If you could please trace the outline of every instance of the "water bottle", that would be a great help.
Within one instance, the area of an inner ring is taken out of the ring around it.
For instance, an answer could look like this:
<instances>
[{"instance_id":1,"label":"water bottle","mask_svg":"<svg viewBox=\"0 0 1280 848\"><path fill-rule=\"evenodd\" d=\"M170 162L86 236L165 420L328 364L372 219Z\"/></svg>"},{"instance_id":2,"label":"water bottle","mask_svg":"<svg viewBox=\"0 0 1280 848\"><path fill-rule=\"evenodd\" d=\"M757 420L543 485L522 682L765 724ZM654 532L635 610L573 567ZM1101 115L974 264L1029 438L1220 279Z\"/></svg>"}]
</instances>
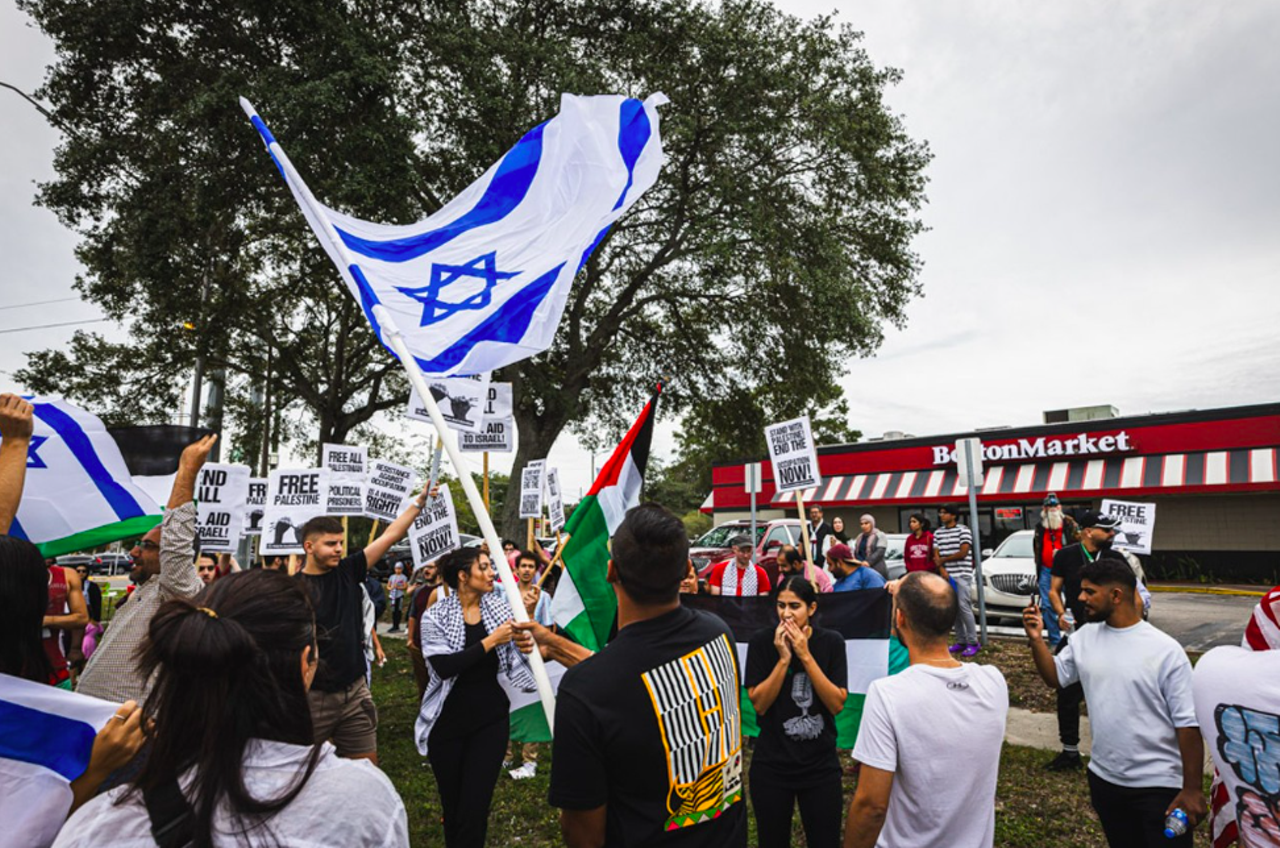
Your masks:
<instances>
[{"instance_id":1,"label":"water bottle","mask_svg":"<svg viewBox=\"0 0 1280 848\"><path fill-rule=\"evenodd\" d=\"M1176 808L1166 817L1164 834L1167 839L1172 839L1187 833L1189 825L1189 820L1184 811L1180 808Z\"/></svg>"},{"instance_id":2,"label":"water bottle","mask_svg":"<svg viewBox=\"0 0 1280 848\"><path fill-rule=\"evenodd\" d=\"M1065 610L1061 620L1066 624L1066 629L1074 629L1074 622L1075 624L1074 616L1071 609Z\"/></svg>"}]
</instances>

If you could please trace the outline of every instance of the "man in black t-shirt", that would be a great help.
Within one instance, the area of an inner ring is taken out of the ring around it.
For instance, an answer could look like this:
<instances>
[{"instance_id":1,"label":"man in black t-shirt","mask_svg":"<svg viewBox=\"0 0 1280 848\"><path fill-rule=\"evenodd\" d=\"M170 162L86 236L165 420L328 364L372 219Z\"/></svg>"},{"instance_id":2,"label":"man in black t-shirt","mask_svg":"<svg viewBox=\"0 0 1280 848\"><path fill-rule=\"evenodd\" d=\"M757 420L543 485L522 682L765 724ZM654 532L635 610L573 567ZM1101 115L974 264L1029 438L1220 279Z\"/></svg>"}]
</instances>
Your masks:
<instances>
[{"instance_id":1,"label":"man in black t-shirt","mask_svg":"<svg viewBox=\"0 0 1280 848\"><path fill-rule=\"evenodd\" d=\"M607 577L618 599L618 634L603 650L566 671L558 690L549 802L560 809L562 832L567 846L724 846L745 848L747 827L743 798L739 669L733 637L720 618L680 606L678 589L688 567L688 539L681 521L661 506L645 504L631 510L613 535Z\"/></svg>"},{"instance_id":2,"label":"man in black t-shirt","mask_svg":"<svg viewBox=\"0 0 1280 848\"><path fill-rule=\"evenodd\" d=\"M1088 510L1079 518L1079 541L1057 551L1052 560L1050 602L1058 617L1061 637L1055 652L1062 652L1074 627L1083 626L1088 621L1081 595L1080 571L1086 564L1095 560L1102 551L1109 550L1119 525L1114 516ZM1083 764L1078 750L1080 718L1080 705L1085 697L1080 682L1057 690L1057 712L1062 752L1045 766L1049 771L1079 770ZM1069 609L1071 618L1063 619Z\"/></svg>"},{"instance_id":3,"label":"man in black t-shirt","mask_svg":"<svg viewBox=\"0 0 1280 848\"><path fill-rule=\"evenodd\" d=\"M296 576L309 592L315 613L320 664L308 694L316 743L332 740L340 757L377 759L377 712L365 680L364 631L361 589L370 563L377 563L391 546L404 537L425 500L421 495L380 536L363 549L343 558L344 534L340 520L330 517L314 517L302 528L305 566Z\"/></svg>"}]
</instances>

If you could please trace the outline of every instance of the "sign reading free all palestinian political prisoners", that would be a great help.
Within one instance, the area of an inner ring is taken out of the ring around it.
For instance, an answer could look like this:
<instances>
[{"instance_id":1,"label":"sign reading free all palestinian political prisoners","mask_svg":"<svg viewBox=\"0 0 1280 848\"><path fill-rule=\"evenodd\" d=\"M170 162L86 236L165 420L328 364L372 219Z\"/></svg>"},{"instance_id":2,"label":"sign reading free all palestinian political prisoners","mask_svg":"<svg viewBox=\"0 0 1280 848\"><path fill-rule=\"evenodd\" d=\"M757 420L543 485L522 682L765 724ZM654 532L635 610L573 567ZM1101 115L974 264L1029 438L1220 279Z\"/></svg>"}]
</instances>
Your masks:
<instances>
[{"instance_id":1,"label":"sign reading free all palestinian political prisoners","mask_svg":"<svg viewBox=\"0 0 1280 848\"><path fill-rule=\"evenodd\" d=\"M1100 511L1104 514L1119 518L1121 523L1113 542L1113 547L1135 553L1150 555L1154 529L1156 510L1156 504L1103 499Z\"/></svg>"},{"instance_id":2,"label":"sign reading free all palestinian political prisoners","mask_svg":"<svg viewBox=\"0 0 1280 848\"><path fill-rule=\"evenodd\" d=\"M474 432L481 430L488 393L489 375L485 374L471 377L436 378L429 380L428 387L436 401L447 424L451 429ZM411 393L407 416L412 419L432 423L422 398L415 389Z\"/></svg>"},{"instance_id":3,"label":"sign reading free all palestinian political prisoners","mask_svg":"<svg viewBox=\"0 0 1280 848\"><path fill-rule=\"evenodd\" d=\"M782 492L799 490L816 487L821 479L808 415L766 427L766 437L771 459L776 490Z\"/></svg>"},{"instance_id":4,"label":"sign reading free all palestinian political prisoners","mask_svg":"<svg viewBox=\"0 0 1280 848\"><path fill-rule=\"evenodd\" d=\"M268 478L266 502L264 508L263 529L259 551L265 556L295 554L303 553L302 527L312 518L325 515L325 500L327 492L327 469L279 469L271 472Z\"/></svg>"},{"instance_id":5,"label":"sign reading free all palestinian political prisoners","mask_svg":"<svg viewBox=\"0 0 1280 848\"><path fill-rule=\"evenodd\" d=\"M460 547L461 543L454 506L448 486L441 485L436 496L428 500L424 507L415 518L409 530L410 546L415 569Z\"/></svg>"},{"instance_id":6,"label":"sign reading free all palestinian political prisoners","mask_svg":"<svg viewBox=\"0 0 1280 848\"><path fill-rule=\"evenodd\" d=\"M536 460L528 463L522 471L519 519L541 518L543 478L545 467L545 460Z\"/></svg>"},{"instance_id":7,"label":"sign reading free all palestinian political prisoners","mask_svg":"<svg viewBox=\"0 0 1280 848\"><path fill-rule=\"evenodd\" d=\"M195 497L197 504L196 526L202 552L233 552L236 548L244 526L251 471L247 466L224 464L205 464L199 472Z\"/></svg>"},{"instance_id":8,"label":"sign reading free all palestinian political prisoners","mask_svg":"<svg viewBox=\"0 0 1280 848\"><path fill-rule=\"evenodd\" d=\"M405 501L419 484L420 476L418 472L411 468L375 459L371 462L364 514L368 517L387 522L394 521L403 510Z\"/></svg>"},{"instance_id":9,"label":"sign reading free all palestinian political prisoners","mask_svg":"<svg viewBox=\"0 0 1280 848\"><path fill-rule=\"evenodd\" d=\"M266 501L267 479L263 478L250 478L244 518L244 526L243 535L261 535L265 501Z\"/></svg>"},{"instance_id":10,"label":"sign reading free all palestinian political prisoners","mask_svg":"<svg viewBox=\"0 0 1280 848\"><path fill-rule=\"evenodd\" d=\"M328 472L327 491L324 512L329 515L363 515L365 507L365 491L368 475L367 448L325 443L323 447L322 464Z\"/></svg>"},{"instance_id":11,"label":"sign reading free all palestinian political prisoners","mask_svg":"<svg viewBox=\"0 0 1280 848\"><path fill-rule=\"evenodd\" d=\"M565 526L565 513L562 492L557 469L552 468L547 471L546 476L548 496L548 509L551 526L553 531L558 531Z\"/></svg>"}]
</instances>

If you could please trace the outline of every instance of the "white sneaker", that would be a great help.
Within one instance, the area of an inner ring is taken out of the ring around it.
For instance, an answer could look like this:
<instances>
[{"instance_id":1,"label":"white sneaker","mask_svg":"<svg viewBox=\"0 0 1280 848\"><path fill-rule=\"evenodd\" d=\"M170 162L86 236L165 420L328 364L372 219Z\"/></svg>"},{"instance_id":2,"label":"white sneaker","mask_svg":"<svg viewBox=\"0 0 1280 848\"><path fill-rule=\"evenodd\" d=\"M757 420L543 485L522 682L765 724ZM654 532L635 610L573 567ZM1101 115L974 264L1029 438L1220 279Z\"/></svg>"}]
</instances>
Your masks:
<instances>
[{"instance_id":1,"label":"white sneaker","mask_svg":"<svg viewBox=\"0 0 1280 848\"><path fill-rule=\"evenodd\" d=\"M536 762L525 762L522 766L509 772L511 778L515 780L520 780L534 777L536 773Z\"/></svg>"}]
</instances>

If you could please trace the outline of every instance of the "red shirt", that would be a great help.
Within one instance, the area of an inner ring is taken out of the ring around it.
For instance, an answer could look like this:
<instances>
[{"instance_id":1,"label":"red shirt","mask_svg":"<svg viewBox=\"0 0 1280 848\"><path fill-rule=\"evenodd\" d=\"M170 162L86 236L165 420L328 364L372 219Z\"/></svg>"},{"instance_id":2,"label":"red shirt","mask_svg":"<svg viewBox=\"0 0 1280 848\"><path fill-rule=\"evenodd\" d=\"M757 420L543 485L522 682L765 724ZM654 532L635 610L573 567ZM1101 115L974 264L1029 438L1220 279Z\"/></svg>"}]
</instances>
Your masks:
<instances>
[{"instance_id":1,"label":"red shirt","mask_svg":"<svg viewBox=\"0 0 1280 848\"><path fill-rule=\"evenodd\" d=\"M1056 530L1045 529L1042 539L1042 560L1047 566L1051 566L1053 562L1055 553L1064 547L1064 532L1062 527Z\"/></svg>"},{"instance_id":2,"label":"red shirt","mask_svg":"<svg viewBox=\"0 0 1280 848\"><path fill-rule=\"evenodd\" d=\"M737 573L737 584L729 594L740 596L744 595L743 587L744 579L748 573L748 569L737 569L734 560L729 560L713 567L708 577L708 584L723 589L724 579L726 569L732 567ZM756 577L756 595L767 595L771 589L771 584L766 571L760 565L748 566L755 569Z\"/></svg>"},{"instance_id":3,"label":"red shirt","mask_svg":"<svg viewBox=\"0 0 1280 848\"><path fill-rule=\"evenodd\" d=\"M904 548L904 561L907 572L925 571L936 572L937 568L933 561L934 538L932 532L926 530L918 539L913 532L907 537Z\"/></svg>"},{"instance_id":4,"label":"red shirt","mask_svg":"<svg viewBox=\"0 0 1280 848\"><path fill-rule=\"evenodd\" d=\"M52 668L52 673L49 681L50 685L57 685L69 678L68 665L60 643L61 630L46 627L43 642L44 650ZM67 611L68 585L64 569L59 566L53 566L48 569L50 576L48 587L48 600L45 615L58 616L65 615Z\"/></svg>"}]
</instances>

